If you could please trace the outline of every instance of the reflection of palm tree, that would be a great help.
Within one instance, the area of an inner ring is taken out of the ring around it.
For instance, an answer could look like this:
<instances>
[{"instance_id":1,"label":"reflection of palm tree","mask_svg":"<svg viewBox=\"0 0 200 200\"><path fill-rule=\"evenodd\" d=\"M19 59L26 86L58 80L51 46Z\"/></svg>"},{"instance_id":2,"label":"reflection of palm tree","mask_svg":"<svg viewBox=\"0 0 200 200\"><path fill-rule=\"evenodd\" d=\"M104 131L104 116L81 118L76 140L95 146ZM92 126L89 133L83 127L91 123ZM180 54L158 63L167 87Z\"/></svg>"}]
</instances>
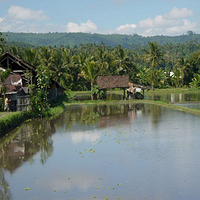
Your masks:
<instances>
[{"instance_id":1,"label":"reflection of palm tree","mask_svg":"<svg viewBox=\"0 0 200 200\"><path fill-rule=\"evenodd\" d=\"M48 158L52 155L53 149L53 142L51 138L49 137L48 136L47 140L44 140L40 142L40 159L42 164L45 164Z\"/></svg>"},{"instance_id":2,"label":"reflection of palm tree","mask_svg":"<svg viewBox=\"0 0 200 200\"><path fill-rule=\"evenodd\" d=\"M5 179L3 169L0 169L0 184L1 182L0 187L0 199L3 200L13 199L12 196L11 192L9 188L9 186Z\"/></svg>"},{"instance_id":3,"label":"reflection of palm tree","mask_svg":"<svg viewBox=\"0 0 200 200\"><path fill-rule=\"evenodd\" d=\"M69 130L72 128L73 123L80 123L81 125L85 125L89 126L93 124L96 124L99 118L99 115L98 108L93 106L85 106L83 105L77 109L77 106L74 110L72 107L67 113L66 111L63 117L67 123L65 123L66 125L66 129Z\"/></svg>"},{"instance_id":4,"label":"reflection of palm tree","mask_svg":"<svg viewBox=\"0 0 200 200\"><path fill-rule=\"evenodd\" d=\"M37 128L35 132L37 134L33 134L31 138L32 143L30 144L33 149L34 150L38 151L38 147L40 149L41 163L44 164L45 164L47 159L52 155L53 149L53 142L51 136L51 134L55 132L55 128L53 126L52 128L52 123L46 119L45 119L41 121L39 125L37 123Z\"/></svg>"}]
</instances>

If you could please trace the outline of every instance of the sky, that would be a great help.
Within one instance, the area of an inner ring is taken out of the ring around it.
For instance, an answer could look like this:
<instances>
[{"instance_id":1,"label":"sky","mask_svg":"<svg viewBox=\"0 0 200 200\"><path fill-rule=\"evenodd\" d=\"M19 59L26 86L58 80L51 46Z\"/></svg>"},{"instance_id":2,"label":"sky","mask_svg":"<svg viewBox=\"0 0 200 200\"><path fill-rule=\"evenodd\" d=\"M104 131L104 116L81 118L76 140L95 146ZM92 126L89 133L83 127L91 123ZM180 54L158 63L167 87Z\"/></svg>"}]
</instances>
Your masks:
<instances>
[{"instance_id":1,"label":"sky","mask_svg":"<svg viewBox=\"0 0 200 200\"><path fill-rule=\"evenodd\" d=\"M144 36L166 35L171 36L187 34L187 31L192 31L195 33L200 33L200 0L32 0L0 0L0 32L22 32L29 33L68 32L74 32L95 33L104 34L125 34L129 35L136 34Z\"/></svg>"}]
</instances>

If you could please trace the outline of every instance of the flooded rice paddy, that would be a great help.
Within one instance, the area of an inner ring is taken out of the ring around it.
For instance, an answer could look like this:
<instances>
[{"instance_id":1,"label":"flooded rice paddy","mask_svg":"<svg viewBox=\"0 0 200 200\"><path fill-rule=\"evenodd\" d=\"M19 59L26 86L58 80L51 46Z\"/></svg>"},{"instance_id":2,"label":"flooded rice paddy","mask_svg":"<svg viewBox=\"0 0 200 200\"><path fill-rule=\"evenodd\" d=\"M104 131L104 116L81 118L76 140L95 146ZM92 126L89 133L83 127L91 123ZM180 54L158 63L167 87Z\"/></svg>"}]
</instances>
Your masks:
<instances>
[{"instance_id":1,"label":"flooded rice paddy","mask_svg":"<svg viewBox=\"0 0 200 200\"><path fill-rule=\"evenodd\" d=\"M200 93L175 93L163 94L165 93L161 94L150 94L147 92L146 91L145 99L149 99L157 101L158 100L166 101L172 103L176 103L191 102L195 102L200 101Z\"/></svg>"},{"instance_id":2,"label":"flooded rice paddy","mask_svg":"<svg viewBox=\"0 0 200 200\"><path fill-rule=\"evenodd\" d=\"M195 92L191 93L168 93L154 94L150 93L148 91L144 93L146 94L145 95L144 99L151 100L159 101L157 100L166 101L172 103L183 103L188 102L188 103L192 102L196 102L200 101L200 93ZM123 95L112 93L108 93L106 99L107 100L123 100ZM91 95L79 94L80 95L75 95L77 96L73 99L79 101L91 100Z\"/></svg>"},{"instance_id":3,"label":"flooded rice paddy","mask_svg":"<svg viewBox=\"0 0 200 200\"><path fill-rule=\"evenodd\" d=\"M115 200L120 199L124 200L143 199L153 200L160 199L165 200L174 199L179 200L198 199L200 195L199 185L200 179L200 142L199 125L200 117L198 116L154 105L144 104L117 104L113 105L103 105L99 106L89 105L70 106L59 118L51 120L46 119L40 120L32 120L25 123L10 133L8 137L1 139L0 168L1 168L0 175L1 180L0 191L1 199L38 199L59 200L63 199L72 200L90 200L94 199L103 200Z\"/></svg>"}]
</instances>

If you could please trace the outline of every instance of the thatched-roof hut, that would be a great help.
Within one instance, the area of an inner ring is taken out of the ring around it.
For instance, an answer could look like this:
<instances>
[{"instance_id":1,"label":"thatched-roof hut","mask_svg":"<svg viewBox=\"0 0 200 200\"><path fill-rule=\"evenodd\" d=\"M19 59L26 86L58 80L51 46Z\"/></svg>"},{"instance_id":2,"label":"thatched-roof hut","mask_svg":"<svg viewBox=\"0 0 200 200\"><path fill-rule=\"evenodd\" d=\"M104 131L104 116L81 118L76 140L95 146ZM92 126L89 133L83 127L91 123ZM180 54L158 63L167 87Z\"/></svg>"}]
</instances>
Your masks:
<instances>
[{"instance_id":1,"label":"thatched-roof hut","mask_svg":"<svg viewBox=\"0 0 200 200\"><path fill-rule=\"evenodd\" d=\"M129 84L129 77L127 76L98 76L97 79L97 85L99 86L99 90L103 90L104 92L104 97L106 97L106 93L107 89L111 89L118 88L124 89L124 99L125 97L125 89L129 87L128 82Z\"/></svg>"}]
</instances>

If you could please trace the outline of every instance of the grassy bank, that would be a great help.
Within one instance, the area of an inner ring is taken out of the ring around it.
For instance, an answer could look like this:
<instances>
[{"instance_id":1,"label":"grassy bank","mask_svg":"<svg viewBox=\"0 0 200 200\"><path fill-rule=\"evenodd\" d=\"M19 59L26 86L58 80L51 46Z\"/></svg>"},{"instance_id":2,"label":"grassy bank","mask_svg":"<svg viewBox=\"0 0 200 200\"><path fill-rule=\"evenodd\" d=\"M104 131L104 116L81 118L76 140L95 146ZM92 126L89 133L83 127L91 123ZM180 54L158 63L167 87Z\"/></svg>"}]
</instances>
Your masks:
<instances>
[{"instance_id":1,"label":"grassy bank","mask_svg":"<svg viewBox=\"0 0 200 200\"><path fill-rule=\"evenodd\" d=\"M0 137L4 136L7 133L17 127L25 121L32 118L36 118L40 117L33 112L29 111L20 111L16 112L2 113L1 114L0 116L4 116L0 118ZM58 116L64 111L67 100L67 99L66 95L65 97L61 98L60 97L56 103L51 103L51 105L49 111L46 113L44 113L44 116L49 117L56 117Z\"/></svg>"},{"instance_id":2,"label":"grassy bank","mask_svg":"<svg viewBox=\"0 0 200 200\"><path fill-rule=\"evenodd\" d=\"M34 113L30 112L12 112L10 113L5 116L1 118L0 119L0 137L4 136L6 133L15 128L18 126L27 119L34 117Z\"/></svg>"}]
</instances>

